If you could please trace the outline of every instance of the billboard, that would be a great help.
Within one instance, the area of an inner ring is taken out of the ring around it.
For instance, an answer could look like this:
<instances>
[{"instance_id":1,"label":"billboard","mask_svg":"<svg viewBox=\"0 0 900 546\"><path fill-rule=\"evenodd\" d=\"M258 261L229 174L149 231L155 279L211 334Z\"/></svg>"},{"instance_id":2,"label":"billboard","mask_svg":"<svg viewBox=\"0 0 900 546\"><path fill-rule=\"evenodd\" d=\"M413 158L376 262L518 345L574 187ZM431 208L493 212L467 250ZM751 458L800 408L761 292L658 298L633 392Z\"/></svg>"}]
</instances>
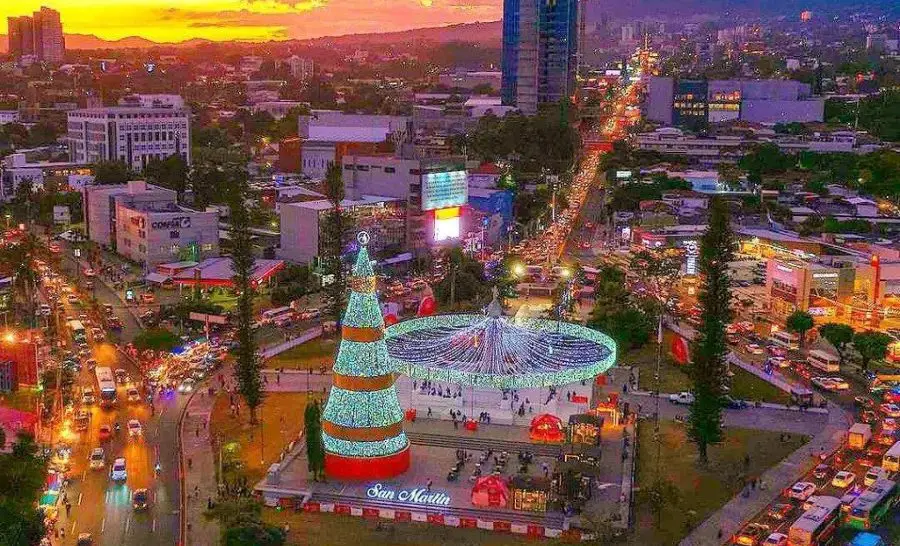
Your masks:
<instances>
[{"instance_id":1,"label":"billboard","mask_svg":"<svg viewBox=\"0 0 900 546\"><path fill-rule=\"evenodd\" d=\"M435 215L433 233L433 240L437 242L459 238L461 231L461 222L459 206L450 208L440 209L435 211Z\"/></svg>"},{"instance_id":2,"label":"billboard","mask_svg":"<svg viewBox=\"0 0 900 546\"><path fill-rule=\"evenodd\" d=\"M465 170L448 172L430 173L423 176L422 193L422 211L460 206L466 204L468 196L467 174Z\"/></svg>"}]
</instances>

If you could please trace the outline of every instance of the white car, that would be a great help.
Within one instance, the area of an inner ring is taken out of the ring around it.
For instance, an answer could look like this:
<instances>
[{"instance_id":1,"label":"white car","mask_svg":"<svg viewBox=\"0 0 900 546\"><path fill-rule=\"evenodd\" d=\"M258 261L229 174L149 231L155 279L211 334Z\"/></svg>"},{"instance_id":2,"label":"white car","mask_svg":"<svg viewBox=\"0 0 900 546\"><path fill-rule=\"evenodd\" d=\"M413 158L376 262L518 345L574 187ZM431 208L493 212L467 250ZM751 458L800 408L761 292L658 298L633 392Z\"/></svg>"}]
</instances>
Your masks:
<instances>
[{"instance_id":1,"label":"white car","mask_svg":"<svg viewBox=\"0 0 900 546\"><path fill-rule=\"evenodd\" d=\"M850 387L849 383L844 379L840 377L827 377L831 382L836 390L848 390Z\"/></svg>"},{"instance_id":2,"label":"white car","mask_svg":"<svg viewBox=\"0 0 900 546\"><path fill-rule=\"evenodd\" d=\"M86 405L90 405L95 403L96 399L93 390L89 388L85 388L82 394L82 404Z\"/></svg>"},{"instance_id":3,"label":"white car","mask_svg":"<svg viewBox=\"0 0 900 546\"><path fill-rule=\"evenodd\" d=\"M770 534L762 543L762 546L788 546L788 536L782 533L776 533L778 532Z\"/></svg>"},{"instance_id":4,"label":"white car","mask_svg":"<svg viewBox=\"0 0 900 546\"><path fill-rule=\"evenodd\" d=\"M142 426L140 422L136 419L132 419L128 421L127 427L130 437L136 437L142 435Z\"/></svg>"},{"instance_id":5,"label":"white car","mask_svg":"<svg viewBox=\"0 0 900 546\"><path fill-rule=\"evenodd\" d=\"M831 484L835 487L842 488L846 488L850 486L855 480L856 476L854 473L846 471L838 471L832 480Z\"/></svg>"},{"instance_id":6,"label":"white car","mask_svg":"<svg viewBox=\"0 0 900 546\"><path fill-rule=\"evenodd\" d=\"M827 377L811 377L811 383L815 386L830 391L836 390L836 387L831 379Z\"/></svg>"},{"instance_id":7,"label":"white car","mask_svg":"<svg viewBox=\"0 0 900 546\"><path fill-rule=\"evenodd\" d=\"M132 403L141 401L141 396L138 390L133 387L127 388L127 400Z\"/></svg>"},{"instance_id":8,"label":"white car","mask_svg":"<svg viewBox=\"0 0 900 546\"><path fill-rule=\"evenodd\" d=\"M195 381L191 378L187 378L180 384L178 388L179 392L184 393L189 393L193 391L195 386Z\"/></svg>"},{"instance_id":9,"label":"white car","mask_svg":"<svg viewBox=\"0 0 900 546\"><path fill-rule=\"evenodd\" d=\"M105 454L103 448L99 447L94 449L93 449L89 458L89 467L92 469L102 469L105 465Z\"/></svg>"},{"instance_id":10,"label":"white car","mask_svg":"<svg viewBox=\"0 0 900 546\"><path fill-rule=\"evenodd\" d=\"M127 479L126 464L126 458L117 458L114 462L112 467L111 474L111 479L115 481L124 481Z\"/></svg>"},{"instance_id":11,"label":"white car","mask_svg":"<svg viewBox=\"0 0 900 546\"><path fill-rule=\"evenodd\" d=\"M671 403L688 405L693 404L694 400L694 395L688 392L682 392L675 394L669 394L669 400Z\"/></svg>"},{"instance_id":12,"label":"white car","mask_svg":"<svg viewBox=\"0 0 900 546\"><path fill-rule=\"evenodd\" d=\"M809 482L797 482L788 490L787 495L788 497L803 501L807 500L816 490L816 485Z\"/></svg>"},{"instance_id":13,"label":"white car","mask_svg":"<svg viewBox=\"0 0 900 546\"><path fill-rule=\"evenodd\" d=\"M887 470L879 466L870 467L864 477L864 486L869 487L873 484L879 479L888 479L890 474Z\"/></svg>"},{"instance_id":14,"label":"white car","mask_svg":"<svg viewBox=\"0 0 900 546\"><path fill-rule=\"evenodd\" d=\"M761 355L765 353L764 349L760 345L756 344L748 344L743 348L749 353L756 355Z\"/></svg>"}]
</instances>

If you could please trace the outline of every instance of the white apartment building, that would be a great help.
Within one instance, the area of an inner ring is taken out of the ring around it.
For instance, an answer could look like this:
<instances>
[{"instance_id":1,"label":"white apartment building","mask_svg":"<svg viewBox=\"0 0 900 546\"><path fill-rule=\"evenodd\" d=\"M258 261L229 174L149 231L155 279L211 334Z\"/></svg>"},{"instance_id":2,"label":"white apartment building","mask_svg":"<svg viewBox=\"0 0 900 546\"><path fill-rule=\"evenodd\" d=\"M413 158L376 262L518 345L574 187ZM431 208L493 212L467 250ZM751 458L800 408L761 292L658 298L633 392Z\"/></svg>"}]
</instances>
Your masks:
<instances>
[{"instance_id":1,"label":"white apartment building","mask_svg":"<svg viewBox=\"0 0 900 546\"><path fill-rule=\"evenodd\" d=\"M70 160L77 163L84 164L115 160L123 161L136 171L142 171L150 159L163 159L175 154L181 155L187 162L191 163L190 138L190 110L186 108L152 107L128 107L118 106L75 110L68 113L68 139Z\"/></svg>"}]
</instances>

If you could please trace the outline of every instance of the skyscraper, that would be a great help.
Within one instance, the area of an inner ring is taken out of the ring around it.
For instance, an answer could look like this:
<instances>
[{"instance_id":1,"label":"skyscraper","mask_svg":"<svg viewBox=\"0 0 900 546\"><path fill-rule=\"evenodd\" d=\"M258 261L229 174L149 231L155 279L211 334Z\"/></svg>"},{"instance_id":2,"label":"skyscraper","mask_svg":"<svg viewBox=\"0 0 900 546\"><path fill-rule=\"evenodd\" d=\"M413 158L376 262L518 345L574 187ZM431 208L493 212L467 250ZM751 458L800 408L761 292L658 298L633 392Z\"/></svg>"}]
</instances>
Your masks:
<instances>
[{"instance_id":1,"label":"skyscraper","mask_svg":"<svg viewBox=\"0 0 900 546\"><path fill-rule=\"evenodd\" d=\"M62 62L65 54L65 44L61 21L59 12L42 6L39 12L34 12L32 17L25 16L8 18L8 28L9 50L18 61L26 56L34 55L36 59L48 62Z\"/></svg>"},{"instance_id":2,"label":"skyscraper","mask_svg":"<svg viewBox=\"0 0 900 546\"><path fill-rule=\"evenodd\" d=\"M504 9L502 67L502 96L505 103L513 103L525 114L534 114L540 104L556 102L573 94L578 60L578 0L504 0Z\"/></svg>"}]
</instances>

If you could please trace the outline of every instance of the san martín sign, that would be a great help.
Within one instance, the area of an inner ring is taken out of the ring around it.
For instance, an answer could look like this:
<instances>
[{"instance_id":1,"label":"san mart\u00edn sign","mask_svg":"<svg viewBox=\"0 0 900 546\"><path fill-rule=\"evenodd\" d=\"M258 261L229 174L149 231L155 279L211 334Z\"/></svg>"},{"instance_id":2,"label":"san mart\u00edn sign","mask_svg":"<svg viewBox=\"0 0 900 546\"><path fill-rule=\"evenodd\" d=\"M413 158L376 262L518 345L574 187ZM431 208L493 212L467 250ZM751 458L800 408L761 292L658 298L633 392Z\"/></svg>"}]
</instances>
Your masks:
<instances>
[{"instance_id":1,"label":"san mart\u00edn sign","mask_svg":"<svg viewBox=\"0 0 900 546\"><path fill-rule=\"evenodd\" d=\"M443 492L435 491L429 491L425 488L403 489L396 489L384 486L380 483L376 483L369 488L366 493L367 497L373 499L393 501L423 505L442 506L449 506L451 498Z\"/></svg>"}]
</instances>

